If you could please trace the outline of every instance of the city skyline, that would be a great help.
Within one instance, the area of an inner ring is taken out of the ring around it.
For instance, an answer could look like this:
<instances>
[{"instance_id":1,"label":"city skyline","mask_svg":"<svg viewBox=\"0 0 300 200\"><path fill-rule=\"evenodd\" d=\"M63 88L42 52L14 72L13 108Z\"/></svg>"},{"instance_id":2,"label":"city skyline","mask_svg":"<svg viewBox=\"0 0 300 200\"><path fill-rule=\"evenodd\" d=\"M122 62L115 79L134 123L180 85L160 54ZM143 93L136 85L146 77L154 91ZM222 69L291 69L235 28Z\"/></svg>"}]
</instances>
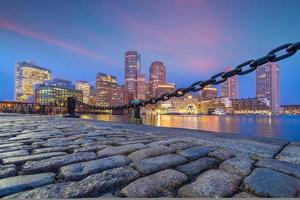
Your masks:
<instances>
[{"instance_id":1,"label":"city skyline","mask_svg":"<svg viewBox=\"0 0 300 200\"><path fill-rule=\"evenodd\" d=\"M94 81L94 75L98 72L115 75L121 82L124 76L123 57L125 51L134 49L141 54L141 64L142 74L147 74L151 62L158 60L162 61L168 68L167 80L179 87L186 86L196 81L206 79L228 66L232 67L248 59L262 56L274 47L286 42L294 42L299 40L298 36L300 31L297 25L297 1L293 1L292 6L282 1L272 1L271 7L268 2L250 1L241 2L235 1L230 1L226 4L220 1L218 5L213 1L173 1L163 1L159 7L143 0L140 4L135 4L135 1L127 1L123 3L119 1L112 2L92 1L88 4L78 1L71 5L65 2L58 2L59 6L55 17L50 10L54 7L45 5L36 1L31 1L31 7L20 1L17 8L15 4L5 0L1 3L0 38L0 70L1 81L0 88L0 100L13 100L14 68L16 61L31 60L42 66L46 66L53 71L53 77L61 77L75 82L77 80ZM299 63L299 54L286 61L281 62L280 90L281 104L299 104L300 94L289 92L287 88L291 88L300 83L295 72ZM239 98L255 97L255 73L239 78ZM237 11L247 5L253 7L253 11L259 20L251 20L253 15L249 13L237 14ZM112 17L105 11L108 7L116 11L116 16ZM83 10L87 17L75 13L79 8ZM212 17L212 13L217 12L221 7L229 13L223 11ZM67 6L71 8L67 13L70 17L64 18L66 13L63 12ZM161 12L169 8L174 14L168 14ZM280 12L282 8L290 9L286 14ZM258 24L263 24L265 28L254 29ZM267 20L272 18L276 19L279 12L281 20ZM85 19L89 22L84 25L81 19ZM34 16L39 15L44 16L40 20ZM58 25L59 29L53 29L54 25ZM268 13L262 12L268 7ZM95 13L94 6L97 10L100 14ZM160 13L164 18L157 17ZM238 19L245 17L243 22ZM176 18L175 13L181 16ZM287 29L292 26L293 30ZM59 19L64 19L59 23ZM203 31L207 29L207 34ZM230 36L230 32L235 34Z\"/></svg>"}]
</instances>

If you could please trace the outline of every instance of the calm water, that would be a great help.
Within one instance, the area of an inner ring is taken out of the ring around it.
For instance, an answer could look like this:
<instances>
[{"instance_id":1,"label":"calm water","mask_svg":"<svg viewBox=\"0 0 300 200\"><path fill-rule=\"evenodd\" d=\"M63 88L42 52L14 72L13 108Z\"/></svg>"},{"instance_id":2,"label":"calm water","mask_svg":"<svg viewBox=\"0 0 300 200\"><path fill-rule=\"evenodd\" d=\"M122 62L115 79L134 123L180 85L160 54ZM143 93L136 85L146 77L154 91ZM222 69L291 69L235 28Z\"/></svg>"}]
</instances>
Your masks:
<instances>
[{"instance_id":1,"label":"calm water","mask_svg":"<svg viewBox=\"0 0 300 200\"><path fill-rule=\"evenodd\" d=\"M271 116L273 117L265 116L245 116L233 115L215 116L209 115L211 116L203 115L199 116L189 115L159 115L157 116L143 116L143 123L149 125L167 127L185 128L192 129L196 129L210 131L214 132L231 133L236 133L248 135L252 135L286 139L292 141L300 141L300 116ZM128 123L131 116L121 115L83 115L82 118L89 119L95 119L103 121L123 122Z\"/></svg>"}]
</instances>

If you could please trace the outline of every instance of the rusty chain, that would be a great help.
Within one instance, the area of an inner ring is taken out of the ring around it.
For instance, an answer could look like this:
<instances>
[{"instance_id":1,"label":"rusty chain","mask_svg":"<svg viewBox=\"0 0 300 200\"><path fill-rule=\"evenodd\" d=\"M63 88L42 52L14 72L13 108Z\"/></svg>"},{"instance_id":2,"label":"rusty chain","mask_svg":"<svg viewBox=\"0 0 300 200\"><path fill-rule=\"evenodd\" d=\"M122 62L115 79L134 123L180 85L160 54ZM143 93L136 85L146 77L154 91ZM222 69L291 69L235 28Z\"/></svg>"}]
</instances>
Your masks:
<instances>
[{"instance_id":1,"label":"rusty chain","mask_svg":"<svg viewBox=\"0 0 300 200\"><path fill-rule=\"evenodd\" d=\"M137 103L129 103L124 105L116 106L95 106L83 103L78 101L79 105L85 106L90 109L101 110L119 110L133 108L142 106L143 107L149 104L155 104L160 101L166 101L173 97L180 97L185 95L186 93L199 91L209 85L216 85L220 84L224 82L231 77L238 75L244 75L252 72L256 70L260 66L269 62L276 62L287 58L295 54L300 48L300 41L295 43L289 43L285 44L273 49L266 55L257 59L249 60L238 65L233 69L229 71L220 72L214 75L209 79L204 81L200 81L196 82L185 88L178 89L171 93L166 93L159 97L154 97L146 100L142 100Z\"/></svg>"}]
</instances>

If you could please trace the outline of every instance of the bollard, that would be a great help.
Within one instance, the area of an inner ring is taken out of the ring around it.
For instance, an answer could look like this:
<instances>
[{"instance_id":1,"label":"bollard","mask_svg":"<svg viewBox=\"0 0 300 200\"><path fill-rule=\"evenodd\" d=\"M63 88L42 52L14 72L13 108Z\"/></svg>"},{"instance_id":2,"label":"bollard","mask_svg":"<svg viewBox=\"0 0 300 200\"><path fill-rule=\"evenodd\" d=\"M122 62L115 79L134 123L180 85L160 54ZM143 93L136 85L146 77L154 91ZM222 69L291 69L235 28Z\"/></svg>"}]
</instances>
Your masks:
<instances>
[{"instance_id":1,"label":"bollard","mask_svg":"<svg viewBox=\"0 0 300 200\"><path fill-rule=\"evenodd\" d=\"M130 120L130 123L135 124L142 124L142 118L140 116L140 106L133 108L132 112L132 116ZM138 100L135 100L131 102L135 103L137 103L140 101Z\"/></svg>"},{"instance_id":2,"label":"bollard","mask_svg":"<svg viewBox=\"0 0 300 200\"><path fill-rule=\"evenodd\" d=\"M76 115L75 113L76 107L76 101L74 97L68 97L67 100L67 110L68 114L63 117L78 118L80 117L80 115Z\"/></svg>"}]
</instances>

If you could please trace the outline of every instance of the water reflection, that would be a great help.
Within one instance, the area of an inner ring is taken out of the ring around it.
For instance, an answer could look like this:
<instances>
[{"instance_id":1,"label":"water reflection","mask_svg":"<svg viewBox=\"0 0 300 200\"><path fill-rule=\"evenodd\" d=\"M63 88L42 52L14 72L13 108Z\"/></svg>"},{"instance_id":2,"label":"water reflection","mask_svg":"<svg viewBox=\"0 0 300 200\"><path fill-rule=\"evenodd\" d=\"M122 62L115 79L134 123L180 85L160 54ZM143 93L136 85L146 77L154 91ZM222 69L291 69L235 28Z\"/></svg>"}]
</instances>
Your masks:
<instances>
[{"instance_id":1,"label":"water reflection","mask_svg":"<svg viewBox=\"0 0 300 200\"><path fill-rule=\"evenodd\" d=\"M300 141L300 116L240 116L236 115L214 116L203 115L199 116L191 115L158 115L156 116L143 116L143 123L149 125L167 127L172 127L194 129L204 130L209 131L215 132L230 133L228 134L236 133L248 135L254 135L268 137L279 138L286 139L294 141ZM129 123L131 117L127 115L110 115L102 114L100 115L83 115L82 118L89 119L94 119L104 121L108 121Z\"/></svg>"}]
</instances>

